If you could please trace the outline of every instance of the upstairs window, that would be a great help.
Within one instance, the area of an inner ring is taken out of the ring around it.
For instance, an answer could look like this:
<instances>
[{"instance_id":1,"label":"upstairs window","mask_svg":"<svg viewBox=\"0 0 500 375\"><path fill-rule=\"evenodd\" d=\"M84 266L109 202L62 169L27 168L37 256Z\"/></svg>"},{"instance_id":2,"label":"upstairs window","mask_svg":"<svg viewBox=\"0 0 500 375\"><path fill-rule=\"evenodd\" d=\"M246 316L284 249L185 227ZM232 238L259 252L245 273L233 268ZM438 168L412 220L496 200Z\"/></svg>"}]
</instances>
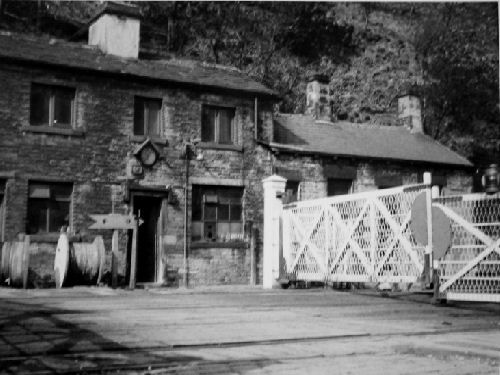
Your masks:
<instances>
[{"instance_id":1,"label":"upstairs window","mask_svg":"<svg viewBox=\"0 0 500 375\"><path fill-rule=\"evenodd\" d=\"M148 98L136 96L134 102L134 135L142 136L161 137L162 132L161 119L162 100L160 99Z\"/></svg>"},{"instance_id":2,"label":"upstairs window","mask_svg":"<svg viewBox=\"0 0 500 375\"><path fill-rule=\"evenodd\" d=\"M242 206L243 188L235 187L201 186L193 186L192 215L192 241L212 241L222 242L243 240Z\"/></svg>"},{"instance_id":3,"label":"upstairs window","mask_svg":"<svg viewBox=\"0 0 500 375\"><path fill-rule=\"evenodd\" d=\"M72 128L74 120L75 89L64 87L39 84L33 83L31 87L30 108L30 126L45 126L63 128Z\"/></svg>"},{"instance_id":4,"label":"upstairs window","mask_svg":"<svg viewBox=\"0 0 500 375\"><path fill-rule=\"evenodd\" d=\"M229 108L210 106L203 106L202 113L201 138L202 142L206 142L230 145L232 144L236 144L236 134L234 121L235 113L234 108Z\"/></svg>"},{"instance_id":5,"label":"upstairs window","mask_svg":"<svg viewBox=\"0 0 500 375\"><path fill-rule=\"evenodd\" d=\"M40 233L59 232L62 226L70 226L70 210L73 185L66 183L53 183L49 184L36 182L36 183L29 183L28 214L27 233L32 234Z\"/></svg>"}]
</instances>

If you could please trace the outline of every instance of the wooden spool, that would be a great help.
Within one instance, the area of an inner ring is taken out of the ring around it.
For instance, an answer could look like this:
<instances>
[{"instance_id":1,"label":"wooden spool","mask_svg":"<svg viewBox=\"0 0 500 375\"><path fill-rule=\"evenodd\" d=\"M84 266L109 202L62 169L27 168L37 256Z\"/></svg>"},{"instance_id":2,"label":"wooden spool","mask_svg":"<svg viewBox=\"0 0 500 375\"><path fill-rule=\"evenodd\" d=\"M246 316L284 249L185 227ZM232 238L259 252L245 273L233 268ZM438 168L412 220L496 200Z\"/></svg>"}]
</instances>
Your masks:
<instances>
[{"instance_id":1,"label":"wooden spool","mask_svg":"<svg viewBox=\"0 0 500 375\"><path fill-rule=\"evenodd\" d=\"M84 242L68 242L66 234L61 234L56 251L55 266L55 270L56 286L59 288L63 286L78 285L89 285L99 283L102 276L102 271L104 267L104 260L105 254L103 238L98 235L92 243Z\"/></svg>"},{"instance_id":2,"label":"wooden spool","mask_svg":"<svg viewBox=\"0 0 500 375\"><path fill-rule=\"evenodd\" d=\"M2 282L8 280L8 284L12 286L27 288L29 268L29 236L26 236L24 242L4 242L2 249L2 255L0 271Z\"/></svg>"}]
</instances>

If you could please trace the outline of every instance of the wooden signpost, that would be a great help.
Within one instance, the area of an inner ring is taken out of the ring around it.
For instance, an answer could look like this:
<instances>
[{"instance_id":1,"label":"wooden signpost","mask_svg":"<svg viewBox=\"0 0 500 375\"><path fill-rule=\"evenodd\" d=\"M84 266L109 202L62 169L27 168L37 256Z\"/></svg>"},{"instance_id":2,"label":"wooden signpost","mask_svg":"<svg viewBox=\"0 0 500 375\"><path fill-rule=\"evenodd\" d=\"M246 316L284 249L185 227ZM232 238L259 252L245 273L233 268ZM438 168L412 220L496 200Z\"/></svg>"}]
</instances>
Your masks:
<instances>
[{"instance_id":1,"label":"wooden signpost","mask_svg":"<svg viewBox=\"0 0 500 375\"><path fill-rule=\"evenodd\" d=\"M112 241L112 286L114 289L117 285L118 237L118 230L132 230L133 232L131 252L131 261L129 287L132 289L135 288L137 252L137 234L138 226L144 222L141 218L137 219L132 215L113 214L100 214L88 215L96 222L90 226L89 229L104 230L106 229L113 230Z\"/></svg>"}]
</instances>

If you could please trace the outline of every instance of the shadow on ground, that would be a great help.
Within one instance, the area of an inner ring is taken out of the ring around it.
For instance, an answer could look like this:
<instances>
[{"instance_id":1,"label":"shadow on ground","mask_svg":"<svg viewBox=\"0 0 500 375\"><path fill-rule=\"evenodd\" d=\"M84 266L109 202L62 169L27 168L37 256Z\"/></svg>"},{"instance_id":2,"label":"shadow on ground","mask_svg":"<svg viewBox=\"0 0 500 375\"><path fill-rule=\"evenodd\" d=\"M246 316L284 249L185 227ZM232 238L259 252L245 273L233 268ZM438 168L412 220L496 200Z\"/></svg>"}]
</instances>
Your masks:
<instances>
[{"instance_id":1,"label":"shadow on ground","mask_svg":"<svg viewBox=\"0 0 500 375\"><path fill-rule=\"evenodd\" d=\"M270 360L242 361L208 361L201 357L181 355L164 346L129 346L109 339L98 333L79 325L78 317L84 315L87 320L94 314L97 319L101 312L71 310L51 309L41 304L29 304L0 299L0 372L8 374L33 373L101 373L127 371L146 373L150 370L159 369L175 372L186 372L197 373L199 369L213 373L234 373L235 369L240 373L268 366L276 362Z\"/></svg>"}]
</instances>

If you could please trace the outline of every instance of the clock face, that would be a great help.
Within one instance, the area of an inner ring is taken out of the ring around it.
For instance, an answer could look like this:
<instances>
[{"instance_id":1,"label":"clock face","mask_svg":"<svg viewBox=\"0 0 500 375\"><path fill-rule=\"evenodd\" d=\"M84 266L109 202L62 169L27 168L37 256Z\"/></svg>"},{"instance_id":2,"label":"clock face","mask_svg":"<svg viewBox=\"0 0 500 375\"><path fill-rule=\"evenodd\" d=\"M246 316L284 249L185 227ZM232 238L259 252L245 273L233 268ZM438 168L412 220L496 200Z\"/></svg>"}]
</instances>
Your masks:
<instances>
[{"instance_id":1,"label":"clock face","mask_svg":"<svg viewBox=\"0 0 500 375\"><path fill-rule=\"evenodd\" d=\"M157 153L150 147L144 147L140 152L140 159L143 165L147 166L151 166L154 165L157 160Z\"/></svg>"}]
</instances>

